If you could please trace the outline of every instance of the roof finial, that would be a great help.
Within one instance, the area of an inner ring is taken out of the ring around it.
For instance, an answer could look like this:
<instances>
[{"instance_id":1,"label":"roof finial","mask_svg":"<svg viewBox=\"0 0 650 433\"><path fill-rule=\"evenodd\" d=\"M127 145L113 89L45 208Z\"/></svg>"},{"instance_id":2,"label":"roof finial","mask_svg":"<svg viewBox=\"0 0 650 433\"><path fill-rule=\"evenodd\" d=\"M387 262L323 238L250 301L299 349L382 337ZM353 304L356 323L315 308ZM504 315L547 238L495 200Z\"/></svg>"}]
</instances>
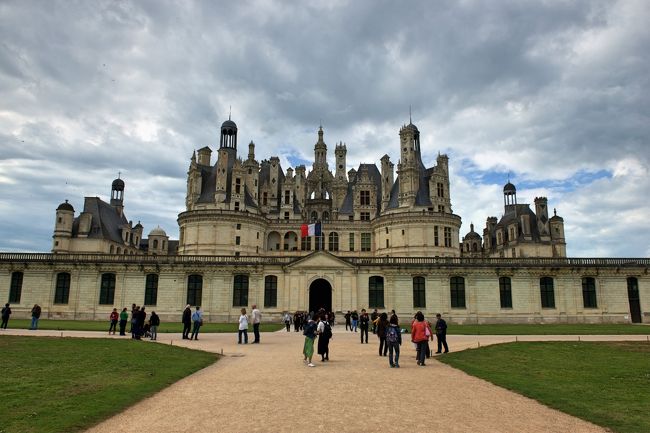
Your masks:
<instances>
[{"instance_id":1,"label":"roof finial","mask_svg":"<svg viewBox=\"0 0 650 433\"><path fill-rule=\"evenodd\" d=\"M232 106L230 104L229 109L229 120L231 120L231 110Z\"/></svg>"},{"instance_id":2,"label":"roof finial","mask_svg":"<svg viewBox=\"0 0 650 433\"><path fill-rule=\"evenodd\" d=\"M120 179L121 173L122 172L118 171L118 179Z\"/></svg>"},{"instance_id":3,"label":"roof finial","mask_svg":"<svg viewBox=\"0 0 650 433\"><path fill-rule=\"evenodd\" d=\"M409 105L409 120L410 124L412 124L412 120L411 105Z\"/></svg>"}]
</instances>

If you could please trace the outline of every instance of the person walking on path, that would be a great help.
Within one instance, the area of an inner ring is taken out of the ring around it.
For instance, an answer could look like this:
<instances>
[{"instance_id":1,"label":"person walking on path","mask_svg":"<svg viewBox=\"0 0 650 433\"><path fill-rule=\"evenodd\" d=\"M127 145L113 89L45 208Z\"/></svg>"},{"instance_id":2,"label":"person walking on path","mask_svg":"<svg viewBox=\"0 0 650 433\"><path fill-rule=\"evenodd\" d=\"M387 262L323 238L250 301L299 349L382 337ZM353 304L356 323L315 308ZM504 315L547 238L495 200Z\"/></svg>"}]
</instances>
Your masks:
<instances>
[{"instance_id":1,"label":"person walking on path","mask_svg":"<svg viewBox=\"0 0 650 433\"><path fill-rule=\"evenodd\" d=\"M351 315L351 322L352 320L351 330L354 329L354 332L357 332L358 328L358 322L359 316L356 310L354 310Z\"/></svg>"},{"instance_id":2,"label":"person walking on path","mask_svg":"<svg viewBox=\"0 0 650 433\"><path fill-rule=\"evenodd\" d=\"M372 333L376 335L376 331L377 321L379 317L379 314L377 309L375 308L373 312L370 314L370 318L372 325Z\"/></svg>"},{"instance_id":3,"label":"person walking on path","mask_svg":"<svg viewBox=\"0 0 650 433\"><path fill-rule=\"evenodd\" d=\"M252 307L252 319L253 325L254 339L253 344L259 344L260 342L260 331L259 331L261 320L261 313L260 311L255 304Z\"/></svg>"},{"instance_id":4,"label":"person walking on path","mask_svg":"<svg viewBox=\"0 0 650 433\"><path fill-rule=\"evenodd\" d=\"M196 310L195 311L192 315L193 328L192 333L190 337L190 340L195 339L193 340L198 340L198 336L200 328L203 325L202 312L200 309L200 306L196 306Z\"/></svg>"},{"instance_id":5,"label":"person walking on path","mask_svg":"<svg viewBox=\"0 0 650 433\"><path fill-rule=\"evenodd\" d=\"M351 313L349 309L345 315L344 316L345 320L346 332L349 328L350 331L352 331L351 318Z\"/></svg>"},{"instance_id":6,"label":"person walking on path","mask_svg":"<svg viewBox=\"0 0 650 433\"><path fill-rule=\"evenodd\" d=\"M29 329L32 330L37 330L38 326L38 322L41 315L41 307L37 304L35 304L31 311L32 319L31 324Z\"/></svg>"},{"instance_id":7,"label":"person walking on path","mask_svg":"<svg viewBox=\"0 0 650 433\"><path fill-rule=\"evenodd\" d=\"M415 316L415 319L412 325L411 336L412 334L412 340L417 346L417 365L421 366L425 365L426 348L429 340L433 338L431 330L424 318L423 312L418 311Z\"/></svg>"},{"instance_id":8,"label":"person walking on path","mask_svg":"<svg viewBox=\"0 0 650 433\"><path fill-rule=\"evenodd\" d=\"M442 318L439 312L436 316L437 320L435 325L435 329L437 340L437 348L436 355L441 353L442 346L444 346L444 354L449 352L448 346L446 340L447 326L446 321Z\"/></svg>"},{"instance_id":9,"label":"person walking on path","mask_svg":"<svg viewBox=\"0 0 650 433\"><path fill-rule=\"evenodd\" d=\"M319 320L317 327L318 341L318 353L322 358L320 362L329 361L329 342L332 337L332 332L331 327L329 323L327 314L324 314Z\"/></svg>"},{"instance_id":10,"label":"person walking on path","mask_svg":"<svg viewBox=\"0 0 650 433\"><path fill-rule=\"evenodd\" d=\"M183 312L182 317L183 330L182 339L189 339L189 334L191 329L192 323L192 313L190 304L187 304Z\"/></svg>"},{"instance_id":11,"label":"person walking on path","mask_svg":"<svg viewBox=\"0 0 650 433\"><path fill-rule=\"evenodd\" d=\"M145 307L143 305L139 310L138 314L137 315L137 326L136 339L140 340L144 334L144 330L146 321L146 317L147 315L145 311Z\"/></svg>"},{"instance_id":12,"label":"person walking on path","mask_svg":"<svg viewBox=\"0 0 650 433\"><path fill-rule=\"evenodd\" d=\"M115 335L117 325L119 317L119 313L118 313L116 308L114 308L109 317L110 321L110 324L109 328L108 333L110 335L112 330L112 334Z\"/></svg>"},{"instance_id":13,"label":"person walking on path","mask_svg":"<svg viewBox=\"0 0 650 433\"><path fill-rule=\"evenodd\" d=\"M133 334L133 328L135 321L135 315L136 307L137 307L135 303L133 303L131 309L130 326L129 333Z\"/></svg>"},{"instance_id":14,"label":"person walking on path","mask_svg":"<svg viewBox=\"0 0 650 433\"><path fill-rule=\"evenodd\" d=\"M2 322L0 328L5 329L7 329L8 322L11 314L12 312L9 303L6 303L1 312Z\"/></svg>"},{"instance_id":15,"label":"person walking on path","mask_svg":"<svg viewBox=\"0 0 650 433\"><path fill-rule=\"evenodd\" d=\"M368 335L370 318L365 309L361 309L361 314L359 318L359 324L361 340L361 344L363 344L364 342L364 334L365 336L365 342L367 345L368 343Z\"/></svg>"},{"instance_id":16,"label":"person walking on path","mask_svg":"<svg viewBox=\"0 0 650 433\"><path fill-rule=\"evenodd\" d=\"M305 338L303 349L304 361L308 367L316 367L312 362L312 358L314 350L314 341L316 338L317 328L316 324L314 320L310 318L304 326L303 334Z\"/></svg>"},{"instance_id":17,"label":"person walking on path","mask_svg":"<svg viewBox=\"0 0 650 433\"><path fill-rule=\"evenodd\" d=\"M393 315L390 319L387 327L386 328L385 337L386 345L389 351L389 363L390 367L400 368L399 367L400 346L402 342L401 332L398 323L397 316Z\"/></svg>"},{"instance_id":18,"label":"person walking on path","mask_svg":"<svg viewBox=\"0 0 650 433\"><path fill-rule=\"evenodd\" d=\"M383 312L379 317L377 323L377 336L379 339L379 356L387 356L388 349L388 345L386 343L386 331L389 324L387 313Z\"/></svg>"},{"instance_id":19,"label":"person walking on path","mask_svg":"<svg viewBox=\"0 0 650 433\"><path fill-rule=\"evenodd\" d=\"M238 344L242 344L242 335L243 337L243 344L248 344L248 337L247 333L248 327L248 317L246 314L246 308L241 308L241 314L239 318L238 337Z\"/></svg>"},{"instance_id":20,"label":"person walking on path","mask_svg":"<svg viewBox=\"0 0 650 433\"><path fill-rule=\"evenodd\" d=\"M285 312L283 316L283 321L285 325L287 333L288 332L290 332L291 324L291 315L287 312Z\"/></svg>"},{"instance_id":21,"label":"person walking on path","mask_svg":"<svg viewBox=\"0 0 650 433\"><path fill-rule=\"evenodd\" d=\"M159 316L154 312L156 311L152 311L152 313L150 317L150 326L151 340L157 340L157 331L160 324L160 320Z\"/></svg>"},{"instance_id":22,"label":"person walking on path","mask_svg":"<svg viewBox=\"0 0 650 433\"><path fill-rule=\"evenodd\" d=\"M125 332L128 319L128 312L126 307L125 306L119 316L120 320L120 336L126 336Z\"/></svg>"}]
</instances>

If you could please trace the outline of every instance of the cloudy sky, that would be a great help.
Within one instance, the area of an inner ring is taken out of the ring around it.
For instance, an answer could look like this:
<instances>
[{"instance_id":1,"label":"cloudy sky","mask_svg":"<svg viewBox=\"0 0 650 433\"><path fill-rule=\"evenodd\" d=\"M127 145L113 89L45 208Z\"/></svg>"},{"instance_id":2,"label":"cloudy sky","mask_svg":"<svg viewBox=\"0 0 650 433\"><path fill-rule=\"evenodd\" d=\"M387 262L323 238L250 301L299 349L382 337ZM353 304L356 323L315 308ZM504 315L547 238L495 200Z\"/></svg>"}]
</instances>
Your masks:
<instances>
[{"instance_id":1,"label":"cloudy sky","mask_svg":"<svg viewBox=\"0 0 650 433\"><path fill-rule=\"evenodd\" d=\"M564 220L570 257L650 257L650 36L650 1L407 1L351 1L270 2L54 1L2 0L0 10L0 251L50 251L56 206L66 199L80 212L85 195L109 199L111 181L120 174L126 183L125 210L128 218L145 225L145 234L159 224L173 238L178 238L177 215L184 207L187 168L193 149L218 146L219 128L231 110L239 129L240 155L247 155L246 142L255 141L257 160L279 155L284 169L302 163L311 165L318 126L322 121L331 159L335 142L347 143L349 169L364 163L377 163L385 153L398 162L398 130L411 116L421 132L424 163L432 167L439 151L450 156L452 210L463 218L462 236L472 221L480 232L488 215L503 215L502 187L509 179L517 186L518 202L533 203L535 196L545 196Z\"/></svg>"}]
</instances>

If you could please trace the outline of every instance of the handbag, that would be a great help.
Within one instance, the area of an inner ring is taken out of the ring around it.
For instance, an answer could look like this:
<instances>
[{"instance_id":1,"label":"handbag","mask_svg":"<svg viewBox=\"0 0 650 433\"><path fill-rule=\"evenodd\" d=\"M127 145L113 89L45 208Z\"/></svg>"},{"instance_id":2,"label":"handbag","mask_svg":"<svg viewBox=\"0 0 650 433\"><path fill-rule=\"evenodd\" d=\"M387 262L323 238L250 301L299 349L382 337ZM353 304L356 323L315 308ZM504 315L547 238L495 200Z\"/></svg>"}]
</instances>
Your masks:
<instances>
[{"instance_id":1,"label":"handbag","mask_svg":"<svg viewBox=\"0 0 650 433\"><path fill-rule=\"evenodd\" d=\"M425 329L425 333L426 337L430 337L431 336L431 332L428 326L426 326Z\"/></svg>"}]
</instances>

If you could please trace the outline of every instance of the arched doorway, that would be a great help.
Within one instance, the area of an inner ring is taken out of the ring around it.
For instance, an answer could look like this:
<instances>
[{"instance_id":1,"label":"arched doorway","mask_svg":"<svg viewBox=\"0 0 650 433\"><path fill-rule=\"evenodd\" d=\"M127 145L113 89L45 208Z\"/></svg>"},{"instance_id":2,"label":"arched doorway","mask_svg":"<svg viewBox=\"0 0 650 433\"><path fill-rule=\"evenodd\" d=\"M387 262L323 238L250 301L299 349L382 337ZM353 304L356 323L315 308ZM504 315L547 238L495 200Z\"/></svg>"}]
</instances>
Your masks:
<instances>
[{"instance_id":1,"label":"arched doorway","mask_svg":"<svg viewBox=\"0 0 650 433\"><path fill-rule=\"evenodd\" d=\"M320 308L324 308L327 312L332 311L332 288L329 282L324 279L318 279L311 283L309 290L309 311L317 312Z\"/></svg>"}]
</instances>

